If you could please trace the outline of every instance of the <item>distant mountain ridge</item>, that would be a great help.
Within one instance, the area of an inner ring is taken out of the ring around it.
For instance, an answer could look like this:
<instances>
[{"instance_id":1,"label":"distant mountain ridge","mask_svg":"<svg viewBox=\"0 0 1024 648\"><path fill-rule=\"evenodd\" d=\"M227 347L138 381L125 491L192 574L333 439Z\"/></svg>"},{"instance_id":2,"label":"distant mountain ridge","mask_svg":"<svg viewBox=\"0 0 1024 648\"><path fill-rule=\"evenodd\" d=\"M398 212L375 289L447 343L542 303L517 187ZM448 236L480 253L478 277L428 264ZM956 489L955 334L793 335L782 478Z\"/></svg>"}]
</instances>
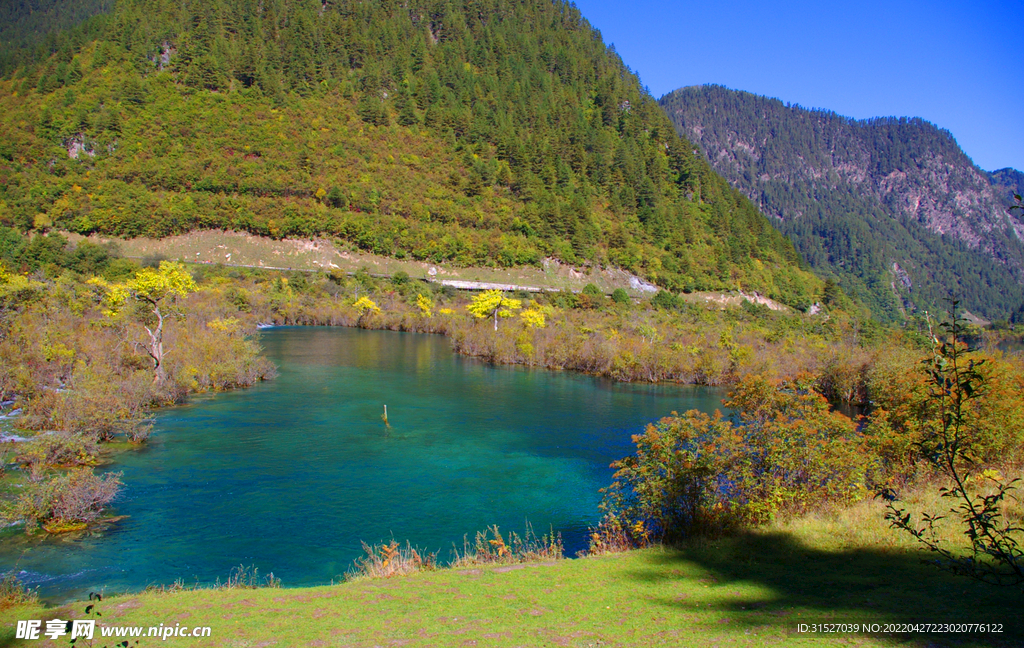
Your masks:
<instances>
[{"instance_id":1,"label":"distant mountain ridge","mask_svg":"<svg viewBox=\"0 0 1024 648\"><path fill-rule=\"evenodd\" d=\"M948 132L918 118L854 120L829 111L809 110L773 99L716 86L682 87L659 100L683 136L700 145L712 166L777 222L813 267L834 274L844 289L867 302L876 314L891 319L906 311L937 308L950 291L962 297L967 308L988 318L1004 318L1024 301L1024 217L1008 213L1014 188L1024 187L1024 174L1009 168L989 174L977 168Z\"/></svg>"},{"instance_id":2,"label":"distant mountain ridge","mask_svg":"<svg viewBox=\"0 0 1024 648\"><path fill-rule=\"evenodd\" d=\"M990 182L997 189L997 195L1001 190L1003 199L1009 201L1013 200L1013 194L1020 195L1024 195L1024 173L1012 168L1004 168L988 173Z\"/></svg>"}]
</instances>

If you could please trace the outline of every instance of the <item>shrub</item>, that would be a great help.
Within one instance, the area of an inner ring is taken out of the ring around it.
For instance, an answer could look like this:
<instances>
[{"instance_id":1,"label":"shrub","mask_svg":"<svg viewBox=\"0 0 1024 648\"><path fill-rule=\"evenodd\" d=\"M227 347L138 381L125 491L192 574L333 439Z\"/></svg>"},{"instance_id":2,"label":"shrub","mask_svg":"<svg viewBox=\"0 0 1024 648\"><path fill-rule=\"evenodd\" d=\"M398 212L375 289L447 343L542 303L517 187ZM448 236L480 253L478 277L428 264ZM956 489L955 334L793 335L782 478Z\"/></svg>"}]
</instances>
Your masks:
<instances>
[{"instance_id":1,"label":"shrub","mask_svg":"<svg viewBox=\"0 0 1024 648\"><path fill-rule=\"evenodd\" d=\"M261 577L258 569L254 566L240 565L232 569L227 579L222 583L218 580L214 587L218 589L249 589L272 588L280 588L281 580L275 577L272 572L266 575ZM184 589L183 583L180 588Z\"/></svg>"},{"instance_id":2,"label":"shrub","mask_svg":"<svg viewBox=\"0 0 1024 648\"><path fill-rule=\"evenodd\" d=\"M985 438L979 431L974 405L992 388L986 376L987 360L970 354L962 339L963 323L954 318L942 324L946 340L935 339L934 355L925 362L929 404L935 413L933 425L927 426L916 445L925 461L932 466L946 479L948 486L940 489L941 497L950 499L951 505L942 515L924 513L916 523L891 490L880 492L888 500L886 518L892 527L905 532L939 557L933 562L942 569L990 583L1024 588L1024 527L1003 515L1007 502L1015 499L1011 492L1017 489L1020 479L1004 480L997 469L979 470L979 442ZM944 545L934 523L950 516L962 528L971 545L965 551ZM1019 420L1010 434L1021 435ZM957 301L951 301L950 315L956 312Z\"/></svg>"},{"instance_id":3,"label":"shrub","mask_svg":"<svg viewBox=\"0 0 1024 648\"><path fill-rule=\"evenodd\" d=\"M667 310L678 309L680 302L678 297L670 292L662 290L658 292L652 300L652 305L657 308Z\"/></svg>"},{"instance_id":4,"label":"shrub","mask_svg":"<svg viewBox=\"0 0 1024 648\"><path fill-rule=\"evenodd\" d=\"M868 371L868 393L873 406L865 430L866 441L872 453L878 457L880 471L876 478L876 485L890 487L907 481L915 472L921 456L921 443L940 430L943 424L943 411L925 372L921 370L922 362L933 361L917 351L893 349L880 356ZM965 401L961 410L964 441L974 460L982 464L1014 465L1024 461L1024 446L1021 442L1024 426L1024 371L1005 359L974 352L971 357L984 388ZM947 350L952 350L951 343L945 342Z\"/></svg>"},{"instance_id":5,"label":"shrub","mask_svg":"<svg viewBox=\"0 0 1024 648\"><path fill-rule=\"evenodd\" d=\"M54 432L40 435L23 445L17 459L23 463L31 465L34 469L44 467L66 467L95 465L96 459L97 445L92 439L76 434Z\"/></svg>"},{"instance_id":6,"label":"shrub","mask_svg":"<svg viewBox=\"0 0 1024 648\"><path fill-rule=\"evenodd\" d=\"M579 296L567 290L563 289L557 292L549 293L548 298L551 304L557 308L566 309L573 309L578 307L580 302Z\"/></svg>"},{"instance_id":7,"label":"shrub","mask_svg":"<svg viewBox=\"0 0 1024 648\"><path fill-rule=\"evenodd\" d=\"M48 532L59 532L79 529L98 518L104 507L114 499L121 488L120 473L107 473L100 477L88 469L77 469L42 482L30 483L14 501L7 504L0 514L9 521L24 520L31 526L41 523Z\"/></svg>"},{"instance_id":8,"label":"shrub","mask_svg":"<svg viewBox=\"0 0 1024 648\"><path fill-rule=\"evenodd\" d=\"M859 349L845 345L837 345L829 353L820 369L816 387L817 391L833 401L862 404L867 401L867 392L865 375L867 371L868 359L864 353L858 353Z\"/></svg>"},{"instance_id":9,"label":"shrub","mask_svg":"<svg viewBox=\"0 0 1024 648\"><path fill-rule=\"evenodd\" d=\"M122 377L110 373L96 366L78 366L73 373L75 390L58 394L55 398L50 416L51 424L63 430L81 435L90 435L102 441L109 441L121 433L134 441L145 440L151 429L151 423L147 408L153 404L155 397L152 388L152 375L147 372L134 372Z\"/></svg>"},{"instance_id":10,"label":"shrub","mask_svg":"<svg viewBox=\"0 0 1024 648\"><path fill-rule=\"evenodd\" d=\"M564 551L561 535L553 532L538 537L528 522L524 534L520 536L514 532L507 533L507 539L502 535L497 525L493 525L481 532L477 532L472 548L465 537L463 550L461 554L456 550L452 566L458 567L483 564L531 562L541 560L564 559Z\"/></svg>"},{"instance_id":11,"label":"shrub","mask_svg":"<svg viewBox=\"0 0 1024 648\"><path fill-rule=\"evenodd\" d=\"M376 545L362 544L365 555L355 560L350 570L345 576L345 580L356 580L362 578L384 578L396 575L404 575L423 570L431 571L437 568L436 553L422 553L407 543L403 549L397 542L393 540L386 544Z\"/></svg>"},{"instance_id":12,"label":"shrub","mask_svg":"<svg viewBox=\"0 0 1024 648\"><path fill-rule=\"evenodd\" d=\"M32 605L38 603L38 593L25 587L13 570L4 574L0 581L0 610L23 605Z\"/></svg>"},{"instance_id":13,"label":"shrub","mask_svg":"<svg viewBox=\"0 0 1024 648\"><path fill-rule=\"evenodd\" d=\"M633 437L637 453L612 464L618 470L601 506L606 513L604 525L611 534L624 534L637 544L650 539L672 542L694 534L716 534L737 526L766 523L782 511L800 511L821 503L849 501L864 495L865 460L859 451L861 440L850 418L830 411L824 398L802 382L784 383L751 376L742 380L725 405L738 411L738 423L717 412L712 416L695 410L666 418Z\"/></svg>"},{"instance_id":14,"label":"shrub","mask_svg":"<svg viewBox=\"0 0 1024 648\"><path fill-rule=\"evenodd\" d=\"M603 517L597 528L591 528L588 541L588 548L580 553L581 557L602 555L627 551L636 548L642 548L648 546L652 540L649 529L643 521L636 521L632 527L627 526L617 515L610 513Z\"/></svg>"},{"instance_id":15,"label":"shrub","mask_svg":"<svg viewBox=\"0 0 1024 648\"><path fill-rule=\"evenodd\" d=\"M612 301L618 304L626 304L630 302L630 298L625 290L621 288L616 288L612 293L611 297Z\"/></svg>"},{"instance_id":16,"label":"shrub","mask_svg":"<svg viewBox=\"0 0 1024 648\"><path fill-rule=\"evenodd\" d=\"M602 298L605 296L598 287L591 283L589 283L582 289L581 294L593 298Z\"/></svg>"},{"instance_id":17,"label":"shrub","mask_svg":"<svg viewBox=\"0 0 1024 648\"><path fill-rule=\"evenodd\" d=\"M362 266L354 273L353 277L356 282L366 290L374 290L377 284L374 278L370 274L368 268Z\"/></svg>"}]
</instances>

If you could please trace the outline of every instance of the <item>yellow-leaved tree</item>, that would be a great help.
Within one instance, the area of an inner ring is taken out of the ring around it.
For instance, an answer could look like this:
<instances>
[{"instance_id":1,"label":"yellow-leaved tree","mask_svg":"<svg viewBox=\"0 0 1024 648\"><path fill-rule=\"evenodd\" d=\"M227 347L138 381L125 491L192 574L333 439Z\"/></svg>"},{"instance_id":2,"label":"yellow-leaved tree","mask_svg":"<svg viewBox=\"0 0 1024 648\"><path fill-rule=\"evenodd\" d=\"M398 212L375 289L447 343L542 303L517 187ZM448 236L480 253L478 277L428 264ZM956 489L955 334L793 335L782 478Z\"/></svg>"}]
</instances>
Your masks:
<instances>
[{"instance_id":1,"label":"yellow-leaved tree","mask_svg":"<svg viewBox=\"0 0 1024 648\"><path fill-rule=\"evenodd\" d=\"M434 303L430 298L421 294L417 294L417 306L424 317L428 318L432 317Z\"/></svg>"},{"instance_id":2,"label":"yellow-leaved tree","mask_svg":"<svg viewBox=\"0 0 1024 648\"><path fill-rule=\"evenodd\" d=\"M17 310L30 301L35 300L45 287L43 283L29 279L22 275L10 272L0 262L0 323L4 322L8 313Z\"/></svg>"},{"instance_id":3,"label":"yellow-leaved tree","mask_svg":"<svg viewBox=\"0 0 1024 648\"><path fill-rule=\"evenodd\" d=\"M197 285L182 263L162 261L158 269L144 268L136 273L135 277L122 283L110 283L97 277L89 282L105 289L108 308L106 315L115 317L125 310L126 305L133 302L142 306L140 316L149 339L146 349L153 362L154 384L161 385L167 380L163 357L169 352L164 349L163 336L166 319L170 317L180 319L185 316L178 304L178 300L197 290Z\"/></svg>"},{"instance_id":4,"label":"yellow-leaved tree","mask_svg":"<svg viewBox=\"0 0 1024 648\"><path fill-rule=\"evenodd\" d=\"M546 325L546 316L545 311L550 312L553 308L549 306L545 307L540 305L536 300L531 299L527 303L525 309L521 311L520 316L521 321L529 328L544 328Z\"/></svg>"},{"instance_id":5,"label":"yellow-leaved tree","mask_svg":"<svg viewBox=\"0 0 1024 648\"><path fill-rule=\"evenodd\" d=\"M353 303L353 307L357 309L361 316L368 312L380 312L380 309L378 305L366 296L361 296Z\"/></svg>"},{"instance_id":6,"label":"yellow-leaved tree","mask_svg":"<svg viewBox=\"0 0 1024 648\"><path fill-rule=\"evenodd\" d=\"M514 311L521 309L522 305L520 300L506 297L500 290L487 290L472 299L466 310L479 319L493 317L494 323L494 330L497 331L497 323L499 317L507 318L512 316Z\"/></svg>"}]
</instances>

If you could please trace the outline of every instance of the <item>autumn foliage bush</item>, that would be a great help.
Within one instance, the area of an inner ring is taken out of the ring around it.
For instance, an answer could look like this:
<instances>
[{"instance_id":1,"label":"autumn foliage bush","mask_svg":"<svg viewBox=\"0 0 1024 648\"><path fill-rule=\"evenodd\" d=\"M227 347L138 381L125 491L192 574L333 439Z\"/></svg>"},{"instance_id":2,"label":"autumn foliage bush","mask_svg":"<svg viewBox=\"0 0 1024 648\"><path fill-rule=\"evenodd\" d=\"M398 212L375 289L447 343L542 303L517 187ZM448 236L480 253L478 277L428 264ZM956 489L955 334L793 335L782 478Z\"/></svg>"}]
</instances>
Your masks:
<instances>
[{"instance_id":1,"label":"autumn foliage bush","mask_svg":"<svg viewBox=\"0 0 1024 648\"><path fill-rule=\"evenodd\" d=\"M943 413L940 403L933 397L927 374L923 371L928 355L907 350L894 349L871 366L868 382L873 408L867 418L864 430L866 446L879 463L878 478L885 486L900 486L916 474L923 441L936 433L943 426ZM970 447L973 458L981 464L1011 466L1024 464L1024 367L1019 357L1005 357L998 353L977 352L972 355L978 362L978 372L986 386L986 392L966 404L963 410L964 441Z\"/></svg>"},{"instance_id":2,"label":"autumn foliage bush","mask_svg":"<svg viewBox=\"0 0 1024 648\"><path fill-rule=\"evenodd\" d=\"M120 483L117 475L97 476L83 467L98 464L99 444L119 438L141 444L151 432L150 411L154 406L182 401L191 393L250 385L273 374L273 366L259 354L260 348L250 336L256 323L223 297L218 284L206 285L175 303L175 317L168 317L162 340L166 353L155 377L152 350L153 310L140 309L126 300L120 313L111 309L110 291L156 271L138 269L125 272L125 263L117 263L116 272L105 274L113 281L86 282L90 275L77 272L77 252L65 252L26 274L10 272L0 262L0 396L14 400L22 411L18 426L41 433L18 449L14 457L31 472L25 490L3 504L3 517L13 521L23 520L52 532L71 530L92 522L115 495ZM31 246L42 240L59 253L67 242L50 237L33 237ZM104 264L82 267L103 274L119 261L108 259Z\"/></svg>"},{"instance_id":3,"label":"autumn foliage bush","mask_svg":"<svg viewBox=\"0 0 1024 648\"><path fill-rule=\"evenodd\" d=\"M25 520L31 525L41 524L47 531L54 532L76 530L97 519L105 506L115 498L121 488L120 473L107 473L98 477L90 469L82 468L63 473L51 479L30 484L12 501L5 503L0 510L0 516L10 521Z\"/></svg>"},{"instance_id":4,"label":"autumn foliage bush","mask_svg":"<svg viewBox=\"0 0 1024 648\"><path fill-rule=\"evenodd\" d=\"M942 569L989 583L1024 588L1024 527L1020 523L1020 501L1016 494L1021 482L1020 478L1005 479L999 470L984 467L992 458L992 442L1015 441L1019 449L1023 430L1019 418L1007 419L1001 400L1007 395L1004 391L992 397L992 360L971 352L963 338L966 323L955 319L957 301L950 301L950 319L941 324L942 334L935 337L932 352L923 364L929 413L924 430L916 444L922 459L944 482L937 492L946 502L944 512L923 512L918 519L901 501L898 491L887 489L881 493L886 501L886 518L893 528L907 533L936 556L933 564ZM937 530L952 520L969 542L967 547L949 546ZM999 424L1011 423L1012 427L1003 429L996 436L986 427L994 417ZM1016 393L1018 410L1020 393L1018 381Z\"/></svg>"},{"instance_id":5,"label":"autumn foliage bush","mask_svg":"<svg viewBox=\"0 0 1024 648\"><path fill-rule=\"evenodd\" d=\"M601 506L607 514L598 533L598 544L624 532L636 545L653 539L672 542L694 534L720 533L737 527L767 522L780 513L801 511L828 502L845 503L863 496L866 459L860 451L862 440L850 418L831 411L827 401L805 381L775 381L752 375L740 382L724 405L735 410L735 416L711 415L695 410L667 417L632 438L637 447L636 453L613 464L617 471Z\"/></svg>"},{"instance_id":6,"label":"autumn foliage bush","mask_svg":"<svg viewBox=\"0 0 1024 648\"><path fill-rule=\"evenodd\" d=\"M3 574L0 578L0 610L4 610L11 607L36 604L38 601L38 592L26 587L17 576L13 569Z\"/></svg>"},{"instance_id":7,"label":"autumn foliage bush","mask_svg":"<svg viewBox=\"0 0 1024 648\"><path fill-rule=\"evenodd\" d=\"M41 435L22 445L16 458L19 462L27 464L35 470L51 467L71 467L95 465L98 447L95 441L90 437L81 435L55 432Z\"/></svg>"},{"instance_id":8,"label":"autumn foliage bush","mask_svg":"<svg viewBox=\"0 0 1024 648\"><path fill-rule=\"evenodd\" d=\"M17 398L25 414L19 423L29 429L62 431L106 441L119 437L142 442L150 432L149 409L157 404L180 401L189 393L246 386L273 374L273 367L259 355L259 345L248 336L256 329L251 317L240 317L237 307L224 299L219 286L207 286L182 301L182 320L169 322L163 339L168 351L164 367L168 379L154 384L153 364L146 351L149 339L144 327L150 322L131 313L109 315L103 290L66 274L53 279L40 275L36 281L41 287L34 299L21 301L17 312L10 312L0 323L0 393Z\"/></svg>"},{"instance_id":9,"label":"autumn foliage bush","mask_svg":"<svg viewBox=\"0 0 1024 648\"><path fill-rule=\"evenodd\" d=\"M934 375L944 359L912 348L895 347L874 356L862 369L874 408L858 423L832 409L822 394L822 374L781 380L752 375L740 379L724 404L735 413L709 415L695 410L666 417L633 438L637 452L613 464L617 471L601 505L606 515L592 534L590 551L595 553L645 545L654 541L675 542L691 535L720 533L742 527L762 524L783 513L797 513L852 501L877 493L889 493L918 479L936 480L934 457L948 445L943 432L950 426L949 406L936 396ZM986 385L958 405L957 450L977 474L1000 475L998 468L1020 466L1024 455L1024 369L1020 358L975 352L970 364L976 383Z\"/></svg>"},{"instance_id":10,"label":"autumn foliage bush","mask_svg":"<svg viewBox=\"0 0 1024 648\"><path fill-rule=\"evenodd\" d=\"M362 543L364 555L354 561L350 569L345 575L346 580L356 580L364 578L385 578L414 573L418 571L431 571L437 568L437 553L426 552L407 544L403 547L393 538L390 542L372 545Z\"/></svg>"}]
</instances>

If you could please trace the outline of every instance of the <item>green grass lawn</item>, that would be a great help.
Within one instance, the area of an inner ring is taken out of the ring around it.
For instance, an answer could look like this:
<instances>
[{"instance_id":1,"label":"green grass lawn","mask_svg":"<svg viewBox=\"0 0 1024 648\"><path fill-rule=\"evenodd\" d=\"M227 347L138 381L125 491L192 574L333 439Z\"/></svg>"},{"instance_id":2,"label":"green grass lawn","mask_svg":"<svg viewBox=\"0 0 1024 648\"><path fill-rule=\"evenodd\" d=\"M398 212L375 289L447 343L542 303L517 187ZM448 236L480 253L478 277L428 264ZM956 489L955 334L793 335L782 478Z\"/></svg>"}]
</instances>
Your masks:
<instances>
[{"instance_id":1,"label":"green grass lawn","mask_svg":"<svg viewBox=\"0 0 1024 648\"><path fill-rule=\"evenodd\" d=\"M422 572L409 576L300 589L226 589L107 597L99 606L106 624L212 626L211 638L140 639L139 646L167 645L240 647L341 646L719 646L803 645L1024 646L1024 595L1018 590L1002 589L945 574L921 562L926 556L898 541L864 545L864 535L843 533L843 525L870 510L880 516L880 505L867 502L858 515L821 516L721 540L696 541L681 549L653 549L587 559ZM800 634L799 623L944 623L1003 623L1003 634ZM61 608L19 608L0 611L0 646L67 644L14 640L15 620L81 617L85 602ZM96 639L94 646L114 645L117 641Z\"/></svg>"}]
</instances>

